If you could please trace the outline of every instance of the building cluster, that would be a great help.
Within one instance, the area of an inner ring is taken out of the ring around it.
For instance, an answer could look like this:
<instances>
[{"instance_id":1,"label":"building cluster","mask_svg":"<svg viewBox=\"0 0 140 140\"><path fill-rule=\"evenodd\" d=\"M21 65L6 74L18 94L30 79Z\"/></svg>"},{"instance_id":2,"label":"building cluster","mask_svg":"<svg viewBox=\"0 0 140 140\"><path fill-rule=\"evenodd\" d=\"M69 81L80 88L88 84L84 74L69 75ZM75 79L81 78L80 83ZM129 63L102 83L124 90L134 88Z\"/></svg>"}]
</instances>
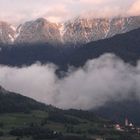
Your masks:
<instances>
[{"instance_id":1,"label":"building cluster","mask_svg":"<svg viewBox=\"0 0 140 140\"><path fill-rule=\"evenodd\" d=\"M127 132L140 134L140 128L135 126L132 122L129 122L128 118L125 118L125 122L124 125L116 124L114 126L116 130L121 131Z\"/></svg>"}]
</instances>

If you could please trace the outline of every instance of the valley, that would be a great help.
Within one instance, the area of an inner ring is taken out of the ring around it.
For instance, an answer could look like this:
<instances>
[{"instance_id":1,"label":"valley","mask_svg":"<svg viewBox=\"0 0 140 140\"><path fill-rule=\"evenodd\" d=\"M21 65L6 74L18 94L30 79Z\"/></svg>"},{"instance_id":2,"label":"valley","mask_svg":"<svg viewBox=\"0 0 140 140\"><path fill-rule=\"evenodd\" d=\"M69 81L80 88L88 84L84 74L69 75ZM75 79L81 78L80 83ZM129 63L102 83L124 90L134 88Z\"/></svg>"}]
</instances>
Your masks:
<instances>
[{"instance_id":1,"label":"valley","mask_svg":"<svg viewBox=\"0 0 140 140\"><path fill-rule=\"evenodd\" d=\"M124 123L120 123L122 128L120 129L117 128L118 123L113 121L107 120L95 115L94 113L88 111L78 110L73 109L65 110L59 109L50 105L46 105L38 102L30 98L14 93L8 91L1 87L0 90L0 104L1 102L0 109L0 140L43 140L47 139L58 140L95 140L99 139L104 140L129 140L127 139L135 140L139 140L140 136L139 135L139 131L138 127L133 129L130 127L124 125ZM8 108L8 104L10 105Z\"/></svg>"}]
</instances>

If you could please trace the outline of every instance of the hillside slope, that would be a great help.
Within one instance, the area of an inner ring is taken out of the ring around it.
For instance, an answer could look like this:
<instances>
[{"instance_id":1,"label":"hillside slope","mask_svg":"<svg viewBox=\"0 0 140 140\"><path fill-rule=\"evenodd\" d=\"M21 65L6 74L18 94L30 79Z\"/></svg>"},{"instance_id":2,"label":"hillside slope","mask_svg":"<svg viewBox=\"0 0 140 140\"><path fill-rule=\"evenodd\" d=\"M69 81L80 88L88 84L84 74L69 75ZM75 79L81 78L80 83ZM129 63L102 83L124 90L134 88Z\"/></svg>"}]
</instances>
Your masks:
<instances>
[{"instance_id":1,"label":"hillside slope","mask_svg":"<svg viewBox=\"0 0 140 140\"><path fill-rule=\"evenodd\" d=\"M1 87L0 88L0 113L21 112L29 112L33 110L43 110L47 109L47 105L46 105L42 103L40 103L32 99L21 95L16 93L10 92Z\"/></svg>"}]
</instances>

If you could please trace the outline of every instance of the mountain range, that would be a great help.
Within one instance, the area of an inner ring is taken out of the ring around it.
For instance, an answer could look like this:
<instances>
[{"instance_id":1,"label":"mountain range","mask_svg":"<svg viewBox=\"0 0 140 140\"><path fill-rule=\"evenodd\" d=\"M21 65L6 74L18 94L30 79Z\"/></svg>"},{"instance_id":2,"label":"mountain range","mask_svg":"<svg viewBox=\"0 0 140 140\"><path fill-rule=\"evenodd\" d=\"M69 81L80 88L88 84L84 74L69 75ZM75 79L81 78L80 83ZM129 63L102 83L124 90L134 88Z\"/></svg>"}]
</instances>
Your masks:
<instances>
[{"instance_id":1,"label":"mountain range","mask_svg":"<svg viewBox=\"0 0 140 140\"><path fill-rule=\"evenodd\" d=\"M140 53L140 28L139 28L126 33L117 35L111 38L95 41L82 45L82 47L76 47L78 48L70 47L61 47L63 46L58 47L54 47L51 45L46 43L42 44L31 44L1 45L0 58L0 64L7 65L15 66L30 65L35 63L38 61L44 64L50 62L48 63L53 63L57 65L62 70L67 71L67 69L69 65L77 67L83 66L89 59L97 58L102 55L106 53L112 53L121 58L126 62L128 62L135 65L140 58L139 51Z\"/></svg>"},{"instance_id":2,"label":"mountain range","mask_svg":"<svg viewBox=\"0 0 140 140\"><path fill-rule=\"evenodd\" d=\"M120 34L125 33L138 28L140 27L140 16L135 16L131 17L122 17L102 18L93 18L77 17L73 19L66 21L62 23L53 23L44 18L39 18L35 20L30 21L23 23L16 27L8 23L4 22L0 22L0 43L5 44L23 44L30 43L28 44L43 43L48 43L52 45L58 46L60 43L60 45L71 46L71 45L75 47L75 46L88 43L92 41L95 41L103 39L109 38L117 34Z\"/></svg>"},{"instance_id":3,"label":"mountain range","mask_svg":"<svg viewBox=\"0 0 140 140\"><path fill-rule=\"evenodd\" d=\"M77 67L83 66L89 59L97 58L105 53L112 53L116 55L126 62L128 62L134 66L140 58L140 17L127 17L129 18L124 18L102 19L90 19L90 20L78 18L66 22L62 24L51 23L45 19L41 18L34 21L30 21L20 25L17 29L5 22L1 22L0 27L0 43L0 64L14 66L30 65L35 63L37 60L43 64L50 62L56 64L60 69L56 72L60 77L62 71L67 71L69 65ZM138 100L134 99L130 101L116 102L109 102L97 110L91 110L98 114L111 119L110 116L114 115L116 112L121 116L117 118L121 120L127 115L138 124L140 124L139 118L140 114L138 106L140 104ZM1 87L2 94L3 92L5 96L6 91ZM9 95L7 99L14 98ZM96 28L94 25L96 22ZM66 47L68 46L74 46L72 47ZM134 107L136 111L132 109ZM116 120L115 116L113 119Z\"/></svg>"}]
</instances>

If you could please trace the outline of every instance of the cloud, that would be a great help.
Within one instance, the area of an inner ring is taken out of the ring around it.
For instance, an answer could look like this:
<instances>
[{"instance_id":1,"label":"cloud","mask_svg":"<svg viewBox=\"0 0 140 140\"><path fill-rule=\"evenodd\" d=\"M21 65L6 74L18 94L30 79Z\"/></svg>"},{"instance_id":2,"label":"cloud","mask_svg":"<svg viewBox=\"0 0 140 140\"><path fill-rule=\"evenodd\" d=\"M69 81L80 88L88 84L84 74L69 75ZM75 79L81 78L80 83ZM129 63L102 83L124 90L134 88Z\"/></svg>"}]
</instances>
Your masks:
<instances>
[{"instance_id":1,"label":"cloud","mask_svg":"<svg viewBox=\"0 0 140 140\"><path fill-rule=\"evenodd\" d=\"M106 54L98 58L91 60L86 63L84 67L76 69L70 68L65 77L60 79L59 79L55 73L57 67L52 64L40 65L42 64L35 64L28 67L17 68L17 67L0 66L0 85L4 86L6 89L22 94L26 96L31 97L39 101L54 105L58 107L65 108L69 108L88 109L95 108L102 105L110 100L120 100L132 98L131 94L136 94L136 96L140 98L140 63L139 61L136 67L135 67L125 63L114 55L110 54Z\"/></svg>"},{"instance_id":2,"label":"cloud","mask_svg":"<svg viewBox=\"0 0 140 140\"><path fill-rule=\"evenodd\" d=\"M12 4L10 0L0 0L1 5L0 6L0 20L5 20L13 23L18 24L21 22L25 22L25 21L34 19L40 17L44 16L48 18L49 20L54 21L60 22L74 17L78 15L85 14L89 15L89 12L94 18L94 16L103 17L109 16L126 15L139 15L140 13L140 8L139 4L140 0L90 0L58 0L53 0L49 1L45 0L17 0L12 0Z\"/></svg>"},{"instance_id":3,"label":"cloud","mask_svg":"<svg viewBox=\"0 0 140 140\"><path fill-rule=\"evenodd\" d=\"M133 14L129 14L131 13L129 12L132 7L133 4L136 3L136 0L122 0L124 1L118 0L101 0L97 1L93 0L85 1L87 0L80 0L84 3L83 4L88 7L88 9L82 10L82 15L93 17L107 17L122 16L126 16L135 15L135 12L133 8L132 12L133 10Z\"/></svg>"},{"instance_id":4,"label":"cloud","mask_svg":"<svg viewBox=\"0 0 140 140\"><path fill-rule=\"evenodd\" d=\"M128 14L133 15L140 15L140 0L136 0L132 5L128 11Z\"/></svg>"},{"instance_id":5,"label":"cloud","mask_svg":"<svg viewBox=\"0 0 140 140\"><path fill-rule=\"evenodd\" d=\"M67 8L66 10L66 6L62 4L60 4L56 5L50 6L52 7L47 9L49 10L46 11L44 15L42 15L42 16L51 21L55 22L59 22L63 20L64 21L64 19L61 18L64 17L65 17L65 21L67 19L69 18L71 13L70 12Z\"/></svg>"}]
</instances>

